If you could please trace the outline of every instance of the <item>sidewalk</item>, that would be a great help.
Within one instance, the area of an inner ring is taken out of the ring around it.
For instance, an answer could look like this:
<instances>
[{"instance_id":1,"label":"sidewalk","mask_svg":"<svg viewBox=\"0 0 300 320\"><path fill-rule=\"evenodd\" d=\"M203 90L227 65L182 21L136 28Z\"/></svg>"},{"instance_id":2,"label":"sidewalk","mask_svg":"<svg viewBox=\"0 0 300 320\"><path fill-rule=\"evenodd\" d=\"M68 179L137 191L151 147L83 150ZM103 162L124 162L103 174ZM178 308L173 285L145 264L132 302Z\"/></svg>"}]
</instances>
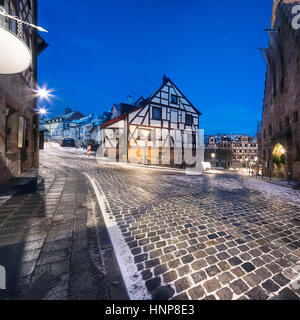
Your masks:
<instances>
[{"instance_id":1,"label":"sidewalk","mask_svg":"<svg viewBox=\"0 0 300 320\"><path fill-rule=\"evenodd\" d=\"M272 177L271 179L268 177L264 177L258 176L257 179L273 184L286 187L293 189L300 189L300 184L299 182L291 181L290 183L286 180L285 180L278 178ZM255 179L255 176L254 177Z\"/></svg>"},{"instance_id":2,"label":"sidewalk","mask_svg":"<svg viewBox=\"0 0 300 320\"><path fill-rule=\"evenodd\" d=\"M112 251L110 251L110 262L111 270L105 267L107 257L101 254L98 238L100 230L106 247L110 246L108 237L103 237L105 233L105 227L101 221L98 210L94 208L95 201L93 193L84 175L68 168L56 169L42 168L39 173L40 177L36 179L31 179L14 193L0 203L0 264L6 268L6 290L0 290L0 299L14 299L55 300L68 299L72 300L83 299L99 300L114 299L128 299L127 294Z\"/></svg>"}]
</instances>

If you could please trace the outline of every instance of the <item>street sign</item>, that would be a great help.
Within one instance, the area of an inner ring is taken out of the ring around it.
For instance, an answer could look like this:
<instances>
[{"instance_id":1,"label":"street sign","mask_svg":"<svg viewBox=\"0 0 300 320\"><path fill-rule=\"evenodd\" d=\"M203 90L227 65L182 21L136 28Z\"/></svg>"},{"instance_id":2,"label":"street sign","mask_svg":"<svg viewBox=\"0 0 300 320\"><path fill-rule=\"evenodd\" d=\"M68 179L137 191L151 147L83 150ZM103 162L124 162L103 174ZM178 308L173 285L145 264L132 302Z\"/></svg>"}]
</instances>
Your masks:
<instances>
[{"instance_id":1,"label":"street sign","mask_svg":"<svg viewBox=\"0 0 300 320\"><path fill-rule=\"evenodd\" d=\"M0 27L0 74L4 75L15 74L21 73L27 70L30 66L32 62L32 55L30 50L23 40L19 39L15 34L4 28Z\"/></svg>"}]
</instances>

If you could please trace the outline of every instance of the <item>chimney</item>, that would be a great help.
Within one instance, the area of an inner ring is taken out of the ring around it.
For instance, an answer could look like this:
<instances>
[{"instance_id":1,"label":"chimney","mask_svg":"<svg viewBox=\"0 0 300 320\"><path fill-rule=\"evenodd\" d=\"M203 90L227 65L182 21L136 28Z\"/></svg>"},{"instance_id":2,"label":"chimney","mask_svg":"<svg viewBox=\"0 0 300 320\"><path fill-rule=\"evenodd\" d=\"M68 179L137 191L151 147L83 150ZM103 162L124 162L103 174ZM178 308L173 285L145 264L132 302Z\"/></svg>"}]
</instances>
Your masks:
<instances>
[{"instance_id":1,"label":"chimney","mask_svg":"<svg viewBox=\"0 0 300 320\"><path fill-rule=\"evenodd\" d=\"M68 107L68 108L65 109L65 114L67 114L72 113L72 109Z\"/></svg>"},{"instance_id":2,"label":"chimney","mask_svg":"<svg viewBox=\"0 0 300 320\"><path fill-rule=\"evenodd\" d=\"M166 75L164 75L163 78L163 84L167 83L168 79Z\"/></svg>"},{"instance_id":3,"label":"chimney","mask_svg":"<svg viewBox=\"0 0 300 320\"><path fill-rule=\"evenodd\" d=\"M127 98L127 104L132 104L132 96L128 95Z\"/></svg>"}]
</instances>

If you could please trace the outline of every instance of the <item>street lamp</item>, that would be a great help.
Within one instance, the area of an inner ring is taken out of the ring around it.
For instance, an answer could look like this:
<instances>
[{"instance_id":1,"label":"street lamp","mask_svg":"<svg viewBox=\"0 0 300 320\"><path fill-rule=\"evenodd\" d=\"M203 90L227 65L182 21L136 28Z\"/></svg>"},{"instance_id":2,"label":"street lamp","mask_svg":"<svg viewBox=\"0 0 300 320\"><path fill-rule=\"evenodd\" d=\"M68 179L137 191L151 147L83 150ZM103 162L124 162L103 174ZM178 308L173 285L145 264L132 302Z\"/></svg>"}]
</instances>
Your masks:
<instances>
[{"instance_id":1,"label":"street lamp","mask_svg":"<svg viewBox=\"0 0 300 320\"><path fill-rule=\"evenodd\" d=\"M39 114L41 118L45 117L48 113L48 110L46 108L42 107L41 107L37 109L37 113Z\"/></svg>"},{"instance_id":2,"label":"street lamp","mask_svg":"<svg viewBox=\"0 0 300 320\"><path fill-rule=\"evenodd\" d=\"M212 153L211 156L213 160L213 167L214 165L213 169L215 166L215 160L216 154L214 153Z\"/></svg>"},{"instance_id":3,"label":"street lamp","mask_svg":"<svg viewBox=\"0 0 300 320\"><path fill-rule=\"evenodd\" d=\"M15 16L12 16L7 13L3 7L0 7L0 16L4 16L6 18L17 21L17 35L5 28L0 26L0 74L6 75L22 73L28 69L32 63L32 55L31 51L27 45L23 40L22 35L22 25L24 24L30 27L35 28L41 31L48 32L44 29L24 21Z\"/></svg>"},{"instance_id":4,"label":"street lamp","mask_svg":"<svg viewBox=\"0 0 300 320\"><path fill-rule=\"evenodd\" d=\"M19 23L24 24L31 27L36 29L42 32L47 32L48 34L48 31L41 27L24 21L20 19L16 16L9 15L5 10L4 8L0 8L0 15L4 16L10 19L17 21Z\"/></svg>"},{"instance_id":5,"label":"street lamp","mask_svg":"<svg viewBox=\"0 0 300 320\"><path fill-rule=\"evenodd\" d=\"M42 87L39 87L38 85L37 89L34 90L35 94L35 96L41 99L42 100L46 99L45 100L49 101L50 97L54 97L53 96L51 93L53 92L53 90L47 89L46 86Z\"/></svg>"}]
</instances>

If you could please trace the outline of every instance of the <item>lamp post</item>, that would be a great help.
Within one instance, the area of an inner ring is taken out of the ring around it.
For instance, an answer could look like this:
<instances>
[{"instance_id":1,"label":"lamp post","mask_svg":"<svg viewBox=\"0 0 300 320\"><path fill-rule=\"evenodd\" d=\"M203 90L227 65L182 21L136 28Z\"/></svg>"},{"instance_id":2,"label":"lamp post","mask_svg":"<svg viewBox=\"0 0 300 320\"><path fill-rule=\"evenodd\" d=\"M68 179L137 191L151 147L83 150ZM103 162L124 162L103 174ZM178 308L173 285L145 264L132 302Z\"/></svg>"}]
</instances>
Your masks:
<instances>
[{"instance_id":1,"label":"lamp post","mask_svg":"<svg viewBox=\"0 0 300 320\"><path fill-rule=\"evenodd\" d=\"M213 169L215 166L215 160L216 154L214 153L212 153L211 156L213 160Z\"/></svg>"}]
</instances>

